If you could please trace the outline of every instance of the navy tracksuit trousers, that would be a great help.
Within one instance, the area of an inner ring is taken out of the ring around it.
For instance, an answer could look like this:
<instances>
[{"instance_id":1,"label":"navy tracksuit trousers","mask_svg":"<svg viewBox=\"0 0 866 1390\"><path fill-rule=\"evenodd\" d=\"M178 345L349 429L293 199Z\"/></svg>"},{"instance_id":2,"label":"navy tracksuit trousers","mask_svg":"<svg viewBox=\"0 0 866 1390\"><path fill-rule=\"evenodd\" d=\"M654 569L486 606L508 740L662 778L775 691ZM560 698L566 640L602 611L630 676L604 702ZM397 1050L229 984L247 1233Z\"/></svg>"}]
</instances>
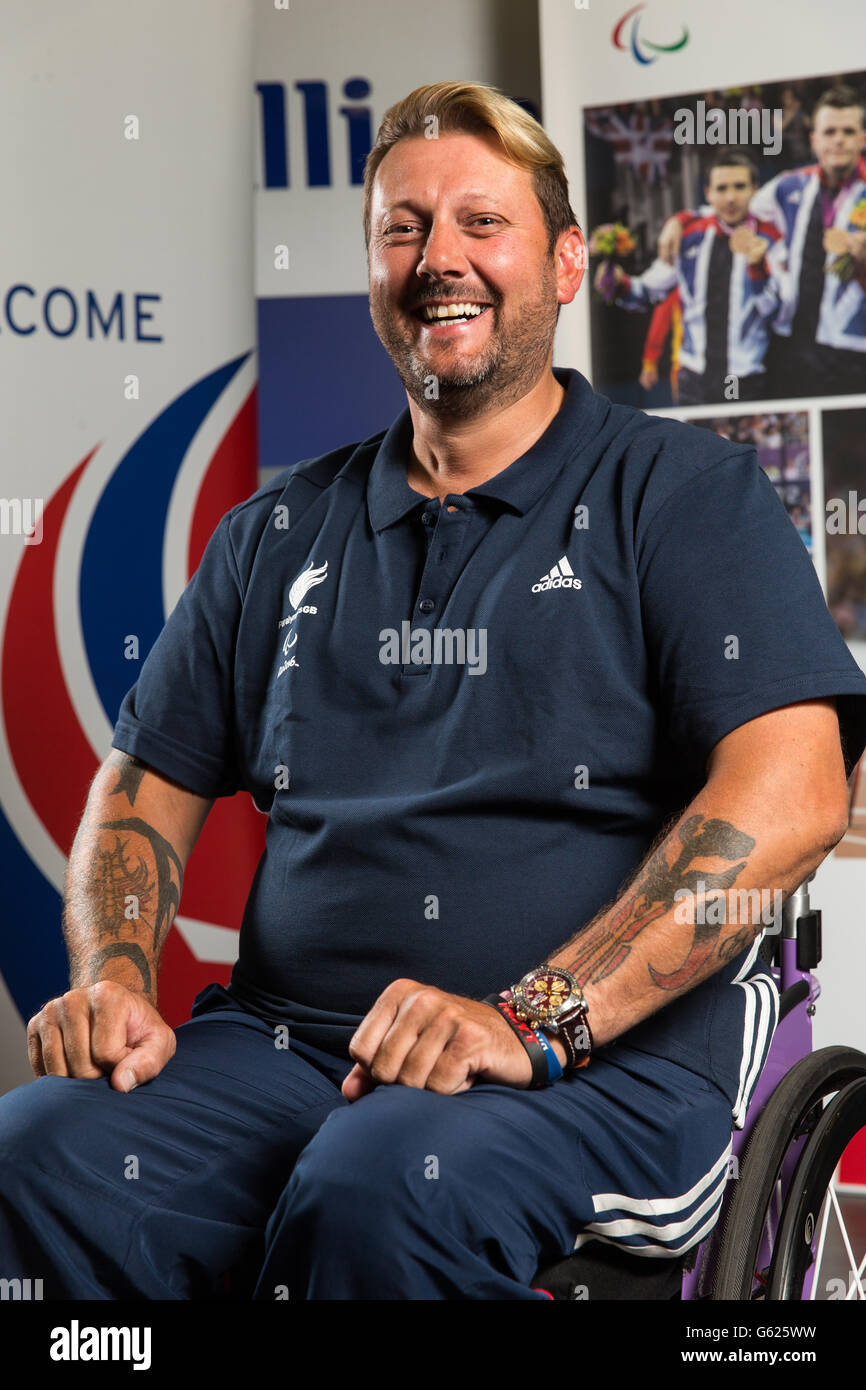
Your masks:
<instances>
[{"instance_id":1,"label":"navy tracksuit trousers","mask_svg":"<svg viewBox=\"0 0 866 1390\"><path fill-rule=\"evenodd\" d=\"M338 1088L353 1064L291 1039L288 1049L275 1046L274 1026L242 1008L221 986L211 985L197 997L191 1020L176 1029L177 1053L157 1077L126 1095L112 1089L107 1078L41 1077L0 1097L0 1277L42 1279L45 1299L195 1299L233 1297L264 1299L544 1299L532 1286L535 1272L593 1236L668 1258L701 1240L718 1216L727 1176L731 1133L731 1105L713 1084L674 1063L620 1043L601 1050L588 1068L535 1092L482 1082L454 1097L400 1085L382 1086L350 1105Z\"/></svg>"}]
</instances>

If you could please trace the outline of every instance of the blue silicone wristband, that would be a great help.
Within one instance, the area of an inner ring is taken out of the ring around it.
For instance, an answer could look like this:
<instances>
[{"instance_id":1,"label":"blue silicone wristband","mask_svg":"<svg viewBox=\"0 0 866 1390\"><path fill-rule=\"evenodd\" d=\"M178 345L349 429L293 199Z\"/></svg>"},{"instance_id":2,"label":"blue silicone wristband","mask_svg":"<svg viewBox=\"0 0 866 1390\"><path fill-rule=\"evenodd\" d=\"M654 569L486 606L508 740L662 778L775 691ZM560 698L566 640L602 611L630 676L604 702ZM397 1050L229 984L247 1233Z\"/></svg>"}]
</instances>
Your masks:
<instances>
[{"instance_id":1,"label":"blue silicone wristband","mask_svg":"<svg viewBox=\"0 0 866 1390\"><path fill-rule=\"evenodd\" d=\"M536 1035L544 1050L548 1071L548 1080L552 1082L563 1075L563 1069L555 1052L552 1046L544 1034L540 1029L536 1029Z\"/></svg>"}]
</instances>

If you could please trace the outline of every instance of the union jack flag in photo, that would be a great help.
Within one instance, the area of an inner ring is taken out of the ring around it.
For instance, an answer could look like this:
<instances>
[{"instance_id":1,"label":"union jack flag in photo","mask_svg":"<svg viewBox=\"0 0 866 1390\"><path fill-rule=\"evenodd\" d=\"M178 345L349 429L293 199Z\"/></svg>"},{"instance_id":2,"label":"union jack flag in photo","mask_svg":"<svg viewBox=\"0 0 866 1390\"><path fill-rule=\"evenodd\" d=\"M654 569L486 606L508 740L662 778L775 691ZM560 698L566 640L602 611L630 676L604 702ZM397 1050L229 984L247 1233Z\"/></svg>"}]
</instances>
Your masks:
<instances>
[{"instance_id":1,"label":"union jack flag in photo","mask_svg":"<svg viewBox=\"0 0 866 1390\"><path fill-rule=\"evenodd\" d=\"M652 187L667 183L667 168L673 146L673 125L669 119L640 112L621 113L614 108L597 108L584 111L585 126L589 133L611 144L616 164L629 166L641 180Z\"/></svg>"}]
</instances>

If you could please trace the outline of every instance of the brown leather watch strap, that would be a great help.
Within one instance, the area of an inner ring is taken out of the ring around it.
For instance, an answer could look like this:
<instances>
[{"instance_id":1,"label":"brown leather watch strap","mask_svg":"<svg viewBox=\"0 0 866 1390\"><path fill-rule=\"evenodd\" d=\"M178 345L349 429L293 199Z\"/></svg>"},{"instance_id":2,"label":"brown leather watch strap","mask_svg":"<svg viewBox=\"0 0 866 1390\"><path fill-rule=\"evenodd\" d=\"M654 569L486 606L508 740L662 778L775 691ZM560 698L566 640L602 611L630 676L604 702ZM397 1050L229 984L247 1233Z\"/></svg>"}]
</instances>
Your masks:
<instances>
[{"instance_id":1,"label":"brown leather watch strap","mask_svg":"<svg viewBox=\"0 0 866 1390\"><path fill-rule=\"evenodd\" d=\"M588 1021L588 1012L585 1007L581 1007L573 1018L559 1024L557 1034L562 1041L566 1052L568 1069L578 1069L589 1064L593 1043Z\"/></svg>"}]
</instances>

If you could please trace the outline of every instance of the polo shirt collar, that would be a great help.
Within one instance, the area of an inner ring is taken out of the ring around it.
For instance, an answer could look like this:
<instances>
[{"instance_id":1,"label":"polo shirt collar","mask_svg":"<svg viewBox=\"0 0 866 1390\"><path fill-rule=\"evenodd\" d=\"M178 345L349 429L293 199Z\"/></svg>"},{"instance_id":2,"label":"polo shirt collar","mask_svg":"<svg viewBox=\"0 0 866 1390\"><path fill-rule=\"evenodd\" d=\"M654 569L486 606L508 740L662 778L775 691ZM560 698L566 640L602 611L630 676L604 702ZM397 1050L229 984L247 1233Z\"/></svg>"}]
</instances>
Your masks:
<instances>
[{"instance_id":1,"label":"polo shirt collar","mask_svg":"<svg viewBox=\"0 0 866 1390\"><path fill-rule=\"evenodd\" d=\"M525 514L543 494L571 455L597 432L600 413L606 403L575 368L553 368L554 375L566 391L559 410L544 432L530 449L487 482L466 492L467 497L493 499L521 515ZM373 529L380 532L429 499L409 487L406 476L413 431L408 405L389 428L382 440L370 471L367 486L368 515Z\"/></svg>"}]
</instances>

